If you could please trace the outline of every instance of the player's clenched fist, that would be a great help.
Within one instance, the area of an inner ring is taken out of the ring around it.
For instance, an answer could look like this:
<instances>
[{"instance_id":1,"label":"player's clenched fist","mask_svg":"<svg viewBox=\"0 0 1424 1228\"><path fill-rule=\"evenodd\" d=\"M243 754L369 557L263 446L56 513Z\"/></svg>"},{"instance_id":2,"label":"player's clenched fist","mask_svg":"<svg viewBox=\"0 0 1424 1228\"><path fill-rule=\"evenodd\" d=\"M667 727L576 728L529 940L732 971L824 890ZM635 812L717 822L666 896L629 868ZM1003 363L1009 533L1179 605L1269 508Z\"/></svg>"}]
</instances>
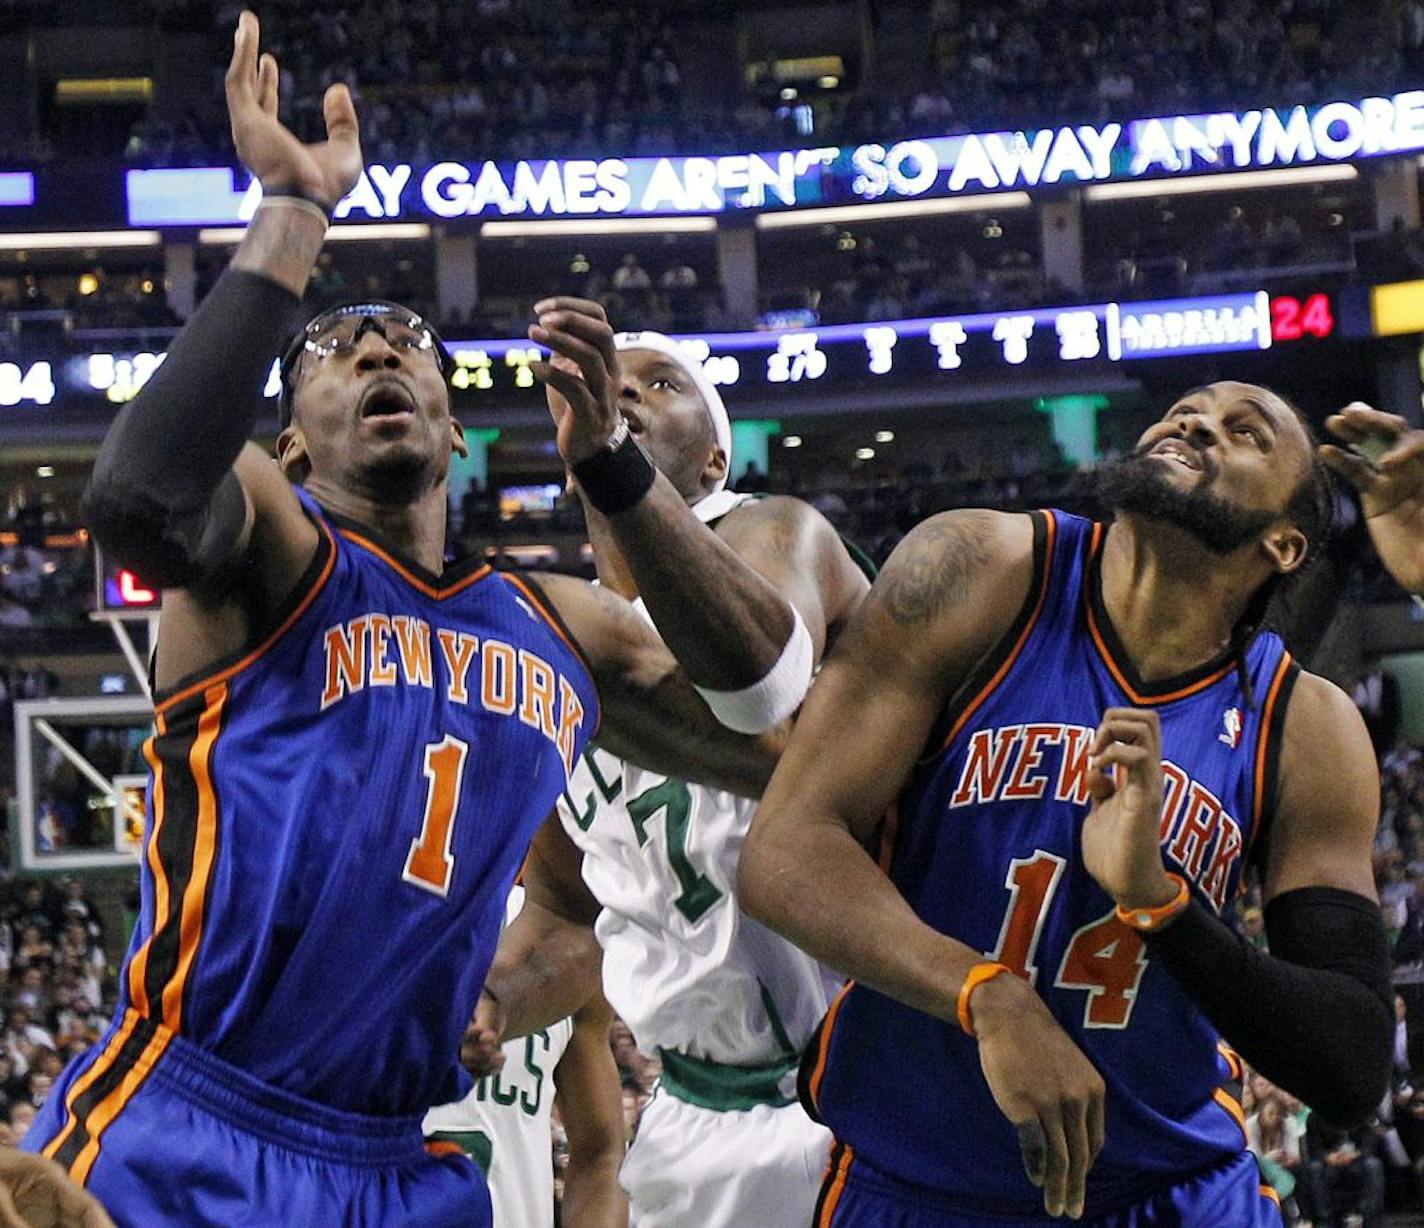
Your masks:
<instances>
[{"instance_id":1,"label":"player's clenched fist","mask_svg":"<svg viewBox=\"0 0 1424 1228\"><path fill-rule=\"evenodd\" d=\"M259 20L246 10L239 17L232 59L225 78L225 91L235 147L240 160L259 180L265 189L293 189L331 209L357 182L363 167L357 120L350 92L344 84L331 85L322 100L328 140L306 146L278 119L279 69L272 54L259 54Z\"/></svg>"},{"instance_id":2,"label":"player's clenched fist","mask_svg":"<svg viewBox=\"0 0 1424 1228\"><path fill-rule=\"evenodd\" d=\"M970 1008L982 1070L996 1103L1017 1131L1026 1174L1042 1190L1046 1213L1079 1218L1083 1212L1086 1176L1103 1145L1105 1085L1102 1076L1054 1019L1035 991L1016 975L1000 975L978 987Z\"/></svg>"}]
</instances>

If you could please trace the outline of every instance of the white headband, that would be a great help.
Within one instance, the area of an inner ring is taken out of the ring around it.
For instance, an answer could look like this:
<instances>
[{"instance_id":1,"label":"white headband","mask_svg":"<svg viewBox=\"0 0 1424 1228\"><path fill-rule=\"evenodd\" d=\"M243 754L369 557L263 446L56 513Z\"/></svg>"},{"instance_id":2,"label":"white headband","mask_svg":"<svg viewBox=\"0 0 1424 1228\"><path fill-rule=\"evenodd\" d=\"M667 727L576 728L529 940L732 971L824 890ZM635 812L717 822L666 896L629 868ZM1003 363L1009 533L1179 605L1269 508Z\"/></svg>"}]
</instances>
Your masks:
<instances>
[{"instance_id":1,"label":"white headband","mask_svg":"<svg viewBox=\"0 0 1424 1228\"><path fill-rule=\"evenodd\" d=\"M691 380L701 396L713 424L717 443L723 452L726 460L726 471L713 488L714 492L724 488L731 473L732 459L732 436L730 420L720 394L697 361L674 339L662 333L651 331L641 331L615 334L614 341L616 350L644 349L656 352L673 361Z\"/></svg>"}]
</instances>

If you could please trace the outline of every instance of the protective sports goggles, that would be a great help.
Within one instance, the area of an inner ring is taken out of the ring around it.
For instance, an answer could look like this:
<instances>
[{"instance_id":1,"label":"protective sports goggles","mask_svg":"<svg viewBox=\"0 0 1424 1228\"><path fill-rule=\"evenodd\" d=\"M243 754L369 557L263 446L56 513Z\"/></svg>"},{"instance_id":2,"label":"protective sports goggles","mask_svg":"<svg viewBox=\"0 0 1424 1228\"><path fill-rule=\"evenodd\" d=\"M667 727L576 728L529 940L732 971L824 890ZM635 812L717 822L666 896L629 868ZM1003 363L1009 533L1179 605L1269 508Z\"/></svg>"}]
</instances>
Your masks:
<instances>
[{"instance_id":1,"label":"protective sports goggles","mask_svg":"<svg viewBox=\"0 0 1424 1228\"><path fill-rule=\"evenodd\" d=\"M452 358L438 334L420 315L398 304L379 300L372 300L341 305L324 311L309 322L291 341L281 361L280 373L279 419L283 428L290 423L297 370L304 355L310 354L318 361L352 353L367 332L375 332L400 353L430 353L447 380L453 366Z\"/></svg>"}]
</instances>

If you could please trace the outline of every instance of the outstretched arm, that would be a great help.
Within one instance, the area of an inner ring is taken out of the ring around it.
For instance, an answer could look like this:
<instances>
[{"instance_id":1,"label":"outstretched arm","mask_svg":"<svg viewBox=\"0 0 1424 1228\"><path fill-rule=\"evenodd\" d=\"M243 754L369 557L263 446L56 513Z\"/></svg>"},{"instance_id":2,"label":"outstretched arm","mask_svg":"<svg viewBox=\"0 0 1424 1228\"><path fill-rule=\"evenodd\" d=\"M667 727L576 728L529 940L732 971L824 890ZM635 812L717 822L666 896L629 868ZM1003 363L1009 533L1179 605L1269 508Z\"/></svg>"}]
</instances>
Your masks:
<instances>
[{"instance_id":1,"label":"outstretched arm","mask_svg":"<svg viewBox=\"0 0 1424 1228\"><path fill-rule=\"evenodd\" d=\"M923 923L862 845L902 792L943 708L1023 607L1034 571L1030 519L976 511L937 515L915 529L896 550L824 666L753 822L739 862L739 900L746 911L822 961L886 995L947 1021L957 1021L960 990L983 954ZM1101 1143L1103 1082L1029 986L1014 976L998 975L975 990L969 1007L985 1076L1000 1108L1019 1129L1027 1172L1044 1190L1048 1213L1081 1212L1085 1176Z\"/></svg>"},{"instance_id":2,"label":"outstretched arm","mask_svg":"<svg viewBox=\"0 0 1424 1228\"><path fill-rule=\"evenodd\" d=\"M735 733L718 722L661 640L626 600L604 589L570 577L552 574L539 577L539 584L589 659L603 712L598 744L609 752L658 773L751 797L760 797L785 741L785 731L779 728L755 735Z\"/></svg>"},{"instance_id":3,"label":"outstretched arm","mask_svg":"<svg viewBox=\"0 0 1424 1228\"><path fill-rule=\"evenodd\" d=\"M264 379L323 242L327 211L358 177L361 161L355 113L345 86L333 86L324 101L330 140L318 146L303 146L277 120L278 67L271 55L258 56L258 22L250 12L241 15L225 87L238 155L259 176L269 196L256 214L228 270L173 343L166 360L135 399L119 415L101 447L85 502L86 515L100 543L155 584L177 588L209 579L249 543L255 521L262 517L305 522L289 491L282 507L266 507L284 484L244 481L249 466L239 466L240 455L257 418ZM306 524L311 548L315 547L315 531Z\"/></svg>"},{"instance_id":4,"label":"outstretched arm","mask_svg":"<svg viewBox=\"0 0 1424 1228\"><path fill-rule=\"evenodd\" d=\"M562 456L580 479L579 490L594 523L611 534L661 634L695 685L708 694L715 711L733 727L754 732L794 713L827 642L827 631L842 621L868 586L825 518L800 500L777 498L733 512L715 534L700 522L683 497L631 440L623 445L624 459L642 467L648 487L631 506L613 506L583 477L585 464L605 452L620 423L621 378L613 331L601 305L586 300L559 297L538 304L539 318L530 338L550 346L558 358L535 369L548 386ZM768 678L779 665L786 678L772 683L776 696L732 698ZM723 712L724 693L732 704Z\"/></svg>"},{"instance_id":5,"label":"outstretched arm","mask_svg":"<svg viewBox=\"0 0 1424 1228\"><path fill-rule=\"evenodd\" d=\"M115 421L102 444L84 500L85 520L106 551L160 588L192 590L166 602L158 661L161 682L199 668L245 642L249 616L261 620L279 608L316 551L317 532L271 459L247 441L257 419L265 379L324 240L327 213L361 173L361 157L355 112L345 86L331 86L324 101L328 141L303 146L277 119L278 67L271 55L258 56L258 19L246 12L240 18L225 86L237 154L264 185L265 196L230 266L175 340L164 363Z\"/></svg>"}]
</instances>

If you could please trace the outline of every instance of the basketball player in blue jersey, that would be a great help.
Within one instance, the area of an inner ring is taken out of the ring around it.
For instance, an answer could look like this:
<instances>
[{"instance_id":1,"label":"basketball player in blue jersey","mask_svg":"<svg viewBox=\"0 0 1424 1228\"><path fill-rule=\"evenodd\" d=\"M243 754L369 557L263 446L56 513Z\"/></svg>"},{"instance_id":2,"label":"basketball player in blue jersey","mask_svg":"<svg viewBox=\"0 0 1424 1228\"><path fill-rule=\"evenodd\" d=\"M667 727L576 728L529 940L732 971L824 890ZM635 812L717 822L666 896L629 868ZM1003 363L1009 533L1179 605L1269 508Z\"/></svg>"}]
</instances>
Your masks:
<instances>
[{"instance_id":1,"label":"basketball player in blue jersey","mask_svg":"<svg viewBox=\"0 0 1424 1228\"><path fill-rule=\"evenodd\" d=\"M1352 704L1334 685L1300 670L1276 635L1254 633L1272 593L1297 572L1326 529L1328 503L1307 428L1291 406L1266 389L1227 381L1187 393L1102 480L1102 497L1117 513L1109 527L1059 513L946 512L917 527L897 549L813 688L744 847L739 877L745 909L854 979L830 1009L803 1063L802 1096L838 1138L816 1217L817 1228L949 1228L1081 1217L1103 1227L1253 1228L1282 1222L1246 1148L1237 1091L1242 1059L1334 1122L1355 1123L1370 1115L1387 1085L1391 1030L1389 962L1370 868L1379 786L1369 738ZM1252 859L1263 869L1270 956L1242 942L1221 918ZM864 849L879 829L879 861Z\"/></svg>"},{"instance_id":2,"label":"basketball player in blue jersey","mask_svg":"<svg viewBox=\"0 0 1424 1228\"><path fill-rule=\"evenodd\" d=\"M266 371L324 240L330 207L355 183L361 164L356 116L344 86L325 96L328 141L304 147L277 120L278 66L257 51L257 19L243 13L226 85L236 147L266 192L231 266L175 341L163 366L105 437L85 499L88 523L111 554L166 590L154 666L156 730L145 751L152 773L142 867L142 911L121 976L120 1010L107 1036L63 1074L26 1139L96 1193L122 1227L255 1225L488 1226L489 1198L473 1162L426 1153L419 1126L425 1110L469 1090L457 1054L497 939L506 896L526 847L594 731L616 752L738 791L759 791L775 747L722 729L651 631L622 599L565 576L534 581L443 560L448 461L464 444L451 411L442 344L417 315L396 305L367 303L323 313L299 334L282 366L284 426L274 461L249 443ZM601 490L598 453L579 480Z\"/></svg>"}]
</instances>

